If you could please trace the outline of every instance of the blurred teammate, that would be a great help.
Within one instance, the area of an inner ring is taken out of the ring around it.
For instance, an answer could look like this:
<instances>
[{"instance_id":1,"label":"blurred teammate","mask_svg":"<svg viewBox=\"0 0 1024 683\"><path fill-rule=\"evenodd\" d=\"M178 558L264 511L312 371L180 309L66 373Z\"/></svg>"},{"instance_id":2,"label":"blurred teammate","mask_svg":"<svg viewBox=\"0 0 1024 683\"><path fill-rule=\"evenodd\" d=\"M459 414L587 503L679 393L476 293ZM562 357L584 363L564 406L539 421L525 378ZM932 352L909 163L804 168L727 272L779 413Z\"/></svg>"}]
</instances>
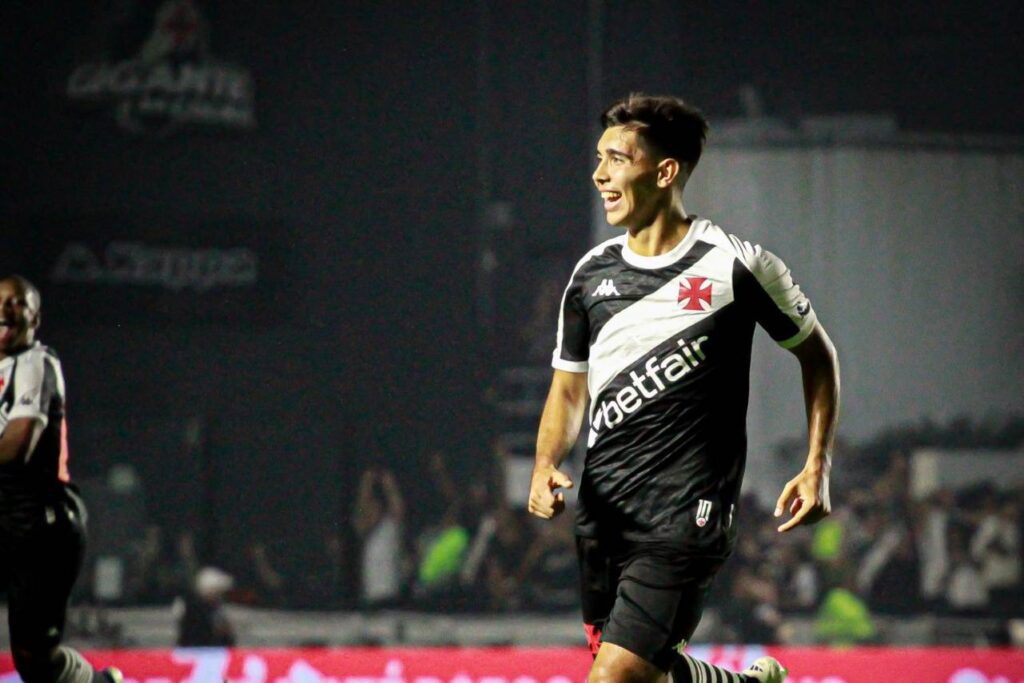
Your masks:
<instances>
[{"instance_id":1,"label":"blurred teammate","mask_svg":"<svg viewBox=\"0 0 1024 683\"><path fill-rule=\"evenodd\" d=\"M76 650L61 644L66 618L67 600L81 564L85 539L85 510L68 476L64 408L65 388L59 360L53 352L34 339L40 323L40 297L37 288L19 276L0 278L0 587L6 590L12 655L19 675L25 683L121 683L121 673L113 667L97 673Z\"/></svg>"},{"instance_id":2,"label":"blurred teammate","mask_svg":"<svg viewBox=\"0 0 1024 683\"><path fill-rule=\"evenodd\" d=\"M799 359L809 426L809 447L805 468L785 485L774 514L792 513L779 530L817 521L829 513L830 451L838 413L839 377L835 349L785 265L773 254L730 235L704 218L685 213L682 191L702 152L708 125L700 112L678 99L631 96L605 111L593 180L602 196L608 221L626 232L593 248L577 263L562 299L553 363L554 375L540 425L528 507L533 515L549 519L564 509L564 496L557 489L574 485L558 468L578 436L589 398L588 448L579 490L576 526L585 630L595 659L589 681L662 681L670 670L675 683L714 681L782 682L785 672L776 660L764 656L739 675L713 667L682 653L702 614L704 598L714 576L731 551L740 514L737 505L746 456L745 426L752 338L756 324Z\"/></svg>"}]
</instances>

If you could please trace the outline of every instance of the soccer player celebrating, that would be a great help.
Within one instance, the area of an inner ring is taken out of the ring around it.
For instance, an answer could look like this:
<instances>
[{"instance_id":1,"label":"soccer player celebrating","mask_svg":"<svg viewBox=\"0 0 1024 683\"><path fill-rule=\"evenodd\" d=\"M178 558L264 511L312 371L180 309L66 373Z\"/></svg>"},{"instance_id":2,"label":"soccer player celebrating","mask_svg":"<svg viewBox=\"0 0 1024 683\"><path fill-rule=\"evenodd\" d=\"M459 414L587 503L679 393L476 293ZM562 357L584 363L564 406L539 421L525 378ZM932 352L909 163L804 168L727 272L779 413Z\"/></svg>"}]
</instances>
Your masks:
<instances>
[{"instance_id":1,"label":"soccer player celebrating","mask_svg":"<svg viewBox=\"0 0 1024 683\"><path fill-rule=\"evenodd\" d=\"M708 128L702 113L677 98L633 95L612 105L602 116L604 131L597 145L597 167L592 175L609 222L626 232L591 249L576 265L562 299L553 361L554 375L540 424L528 508L533 515L549 519L564 510L564 489L575 485L559 466L577 438L589 398L587 451L579 488L576 525L584 624L594 660L588 681L660 681L670 672L675 683L730 681L782 683L786 672L774 658L762 657L740 674L724 671L686 655L683 650L701 618L705 596L715 574L731 552L741 511L737 508L746 455L745 427L752 339L756 323L799 360L810 435L806 466L783 487L774 516L789 512L779 531L818 521L830 512L828 485L831 447L838 415L839 377L836 351L807 300L778 256L727 233L705 218L685 213L682 192L701 155Z\"/></svg>"},{"instance_id":2,"label":"soccer player celebrating","mask_svg":"<svg viewBox=\"0 0 1024 683\"><path fill-rule=\"evenodd\" d=\"M24 683L121 683L121 672L112 667L98 672L75 650L61 644L66 619L67 601L82 561L85 537L85 509L68 476L64 415L65 387L60 362L53 351L34 340L40 321L40 293L31 283L17 275L0 279L0 559L0 586L7 594L11 649L17 671Z\"/></svg>"}]
</instances>

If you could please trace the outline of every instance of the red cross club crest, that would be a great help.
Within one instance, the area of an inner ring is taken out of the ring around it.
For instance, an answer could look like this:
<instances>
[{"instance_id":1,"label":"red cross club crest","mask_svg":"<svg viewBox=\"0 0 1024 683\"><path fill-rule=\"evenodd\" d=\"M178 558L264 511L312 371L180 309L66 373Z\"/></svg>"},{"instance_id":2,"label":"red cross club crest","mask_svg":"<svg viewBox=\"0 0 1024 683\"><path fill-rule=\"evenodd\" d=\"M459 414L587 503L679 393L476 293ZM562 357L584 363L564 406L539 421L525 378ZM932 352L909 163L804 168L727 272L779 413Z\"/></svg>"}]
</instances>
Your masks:
<instances>
[{"instance_id":1,"label":"red cross club crest","mask_svg":"<svg viewBox=\"0 0 1024 683\"><path fill-rule=\"evenodd\" d=\"M708 283L704 277L687 277L679 283L678 302L683 310L688 310L705 311L711 309L712 295L712 285ZM708 304L705 308L702 302Z\"/></svg>"}]
</instances>

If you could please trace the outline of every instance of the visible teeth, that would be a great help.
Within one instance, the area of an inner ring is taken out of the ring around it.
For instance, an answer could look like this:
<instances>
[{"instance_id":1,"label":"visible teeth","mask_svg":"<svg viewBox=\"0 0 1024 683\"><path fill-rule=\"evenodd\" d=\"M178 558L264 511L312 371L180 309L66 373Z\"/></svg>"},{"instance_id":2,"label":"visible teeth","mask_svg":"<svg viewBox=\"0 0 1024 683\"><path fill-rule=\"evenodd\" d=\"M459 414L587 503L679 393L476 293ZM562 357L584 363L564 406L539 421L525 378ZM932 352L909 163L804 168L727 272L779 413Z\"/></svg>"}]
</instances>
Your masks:
<instances>
[{"instance_id":1,"label":"visible teeth","mask_svg":"<svg viewBox=\"0 0 1024 683\"><path fill-rule=\"evenodd\" d=\"M602 192L602 197L605 199L613 200L621 196L619 192Z\"/></svg>"}]
</instances>

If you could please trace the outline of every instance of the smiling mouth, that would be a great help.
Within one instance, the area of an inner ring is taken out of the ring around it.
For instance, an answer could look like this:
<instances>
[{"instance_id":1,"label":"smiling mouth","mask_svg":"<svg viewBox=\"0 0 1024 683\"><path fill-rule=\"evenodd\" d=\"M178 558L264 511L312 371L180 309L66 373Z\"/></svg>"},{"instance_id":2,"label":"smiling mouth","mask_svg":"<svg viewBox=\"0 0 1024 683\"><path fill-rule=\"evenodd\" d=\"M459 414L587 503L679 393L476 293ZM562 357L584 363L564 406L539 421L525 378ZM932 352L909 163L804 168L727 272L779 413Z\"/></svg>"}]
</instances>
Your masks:
<instances>
[{"instance_id":1,"label":"smiling mouth","mask_svg":"<svg viewBox=\"0 0 1024 683\"><path fill-rule=\"evenodd\" d=\"M622 198L622 194L620 192L612 191L602 191L601 196L603 200L605 209L610 209Z\"/></svg>"}]
</instances>

